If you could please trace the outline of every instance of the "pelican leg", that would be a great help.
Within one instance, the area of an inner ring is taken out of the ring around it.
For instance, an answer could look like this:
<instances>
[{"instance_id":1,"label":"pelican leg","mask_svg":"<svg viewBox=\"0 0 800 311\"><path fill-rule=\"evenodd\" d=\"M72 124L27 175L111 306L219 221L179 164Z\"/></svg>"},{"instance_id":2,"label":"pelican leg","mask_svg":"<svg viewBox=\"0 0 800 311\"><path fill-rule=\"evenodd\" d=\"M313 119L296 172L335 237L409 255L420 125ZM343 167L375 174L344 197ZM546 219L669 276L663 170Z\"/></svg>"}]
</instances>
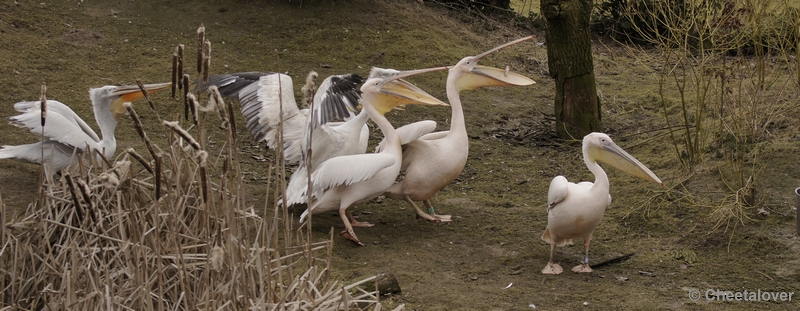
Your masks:
<instances>
[{"instance_id":1,"label":"pelican leg","mask_svg":"<svg viewBox=\"0 0 800 311\"><path fill-rule=\"evenodd\" d=\"M346 210L340 210L339 214L346 228L341 234L343 238L350 240L356 243L361 246L365 246L357 237L354 232L348 216L349 212L345 209Z\"/></svg>"},{"instance_id":2,"label":"pelican leg","mask_svg":"<svg viewBox=\"0 0 800 311\"><path fill-rule=\"evenodd\" d=\"M349 221L353 227L372 227L375 225L367 222L360 222L356 220L352 214L349 209L347 211L346 209L346 214Z\"/></svg>"},{"instance_id":3,"label":"pelican leg","mask_svg":"<svg viewBox=\"0 0 800 311\"><path fill-rule=\"evenodd\" d=\"M439 222L442 221L436 218L437 217L432 216L427 213L423 211L411 200L409 195L404 195L403 197L406 202L414 208L418 218L422 218L433 222Z\"/></svg>"},{"instance_id":4,"label":"pelican leg","mask_svg":"<svg viewBox=\"0 0 800 311\"><path fill-rule=\"evenodd\" d=\"M451 215L436 215L433 207L429 200L425 200L423 201L424 205L428 208L428 213L433 217L437 219L441 222L448 222L452 221L451 216Z\"/></svg>"},{"instance_id":5,"label":"pelican leg","mask_svg":"<svg viewBox=\"0 0 800 311\"><path fill-rule=\"evenodd\" d=\"M576 273L589 273L593 272L589 265L589 259L588 254L590 241L591 239L591 235L590 235L584 238L584 244L585 256L581 264L576 266L572 268L572 271Z\"/></svg>"},{"instance_id":6,"label":"pelican leg","mask_svg":"<svg viewBox=\"0 0 800 311\"><path fill-rule=\"evenodd\" d=\"M550 257L547 265L541 272L542 274L546 274L557 275L563 272L563 268L558 264L553 263L553 258L555 246L556 244L555 239L553 239L550 244L551 244Z\"/></svg>"}]
</instances>

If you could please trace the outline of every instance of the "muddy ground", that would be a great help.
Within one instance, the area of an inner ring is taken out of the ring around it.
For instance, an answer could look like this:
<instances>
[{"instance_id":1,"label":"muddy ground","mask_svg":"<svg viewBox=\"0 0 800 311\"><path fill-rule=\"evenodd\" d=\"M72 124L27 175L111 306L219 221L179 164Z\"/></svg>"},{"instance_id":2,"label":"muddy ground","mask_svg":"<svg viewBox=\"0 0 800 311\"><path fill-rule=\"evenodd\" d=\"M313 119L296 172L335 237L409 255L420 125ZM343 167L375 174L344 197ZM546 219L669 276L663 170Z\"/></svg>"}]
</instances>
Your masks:
<instances>
[{"instance_id":1,"label":"muddy ground","mask_svg":"<svg viewBox=\"0 0 800 311\"><path fill-rule=\"evenodd\" d=\"M409 310L656 309L797 309L800 304L800 241L795 233L792 190L800 185L798 111L790 111L775 122L769 145L759 158L762 170L757 181L758 206L747 209L748 220L734 227L715 229L709 216L720 182L713 164L689 174L674 157L655 98L655 77L633 52L599 39L594 45L597 81L603 102L605 131L621 146L648 166L665 182L662 188L609 169L614 201L595 232L590 254L594 264L632 253L629 259L595 268L594 274L545 276L538 273L547 262L549 247L539 239L546 225L545 199L550 179L559 174L574 180L592 180L581 158L579 145L553 139L553 83L547 74L546 47L536 43L525 43L484 60L481 64L509 68L537 80L537 85L515 88L490 88L462 93L470 139L470 158L460 178L432 199L439 213L453 214L454 222L438 224L418 220L404 202L386 199L354 208L354 215L377 226L355 230L366 246L361 248L337 236L333 257L334 277L346 284L383 271L395 274L403 292L385 299L389 306L405 304ZM261 70L287 72L297 83L312 69L324 75L352 72L366 76L371 66L407 69L455 64L459 59L533 32L543 38L543 32L514 27L512 22L493 21L417 1L174 1L4 1L0 5L0 118L16 115L12 103L38 99L42 82L47 84L47 97L66 103L94 127L86 90L103 85L165 82L170 80L171 58L176 44L186 44L188 56L194 55L196 28L202 23L212 44L212 73ZM39 178L39 166L4 160L0 162L0 193L9 215L23 210L34 197ZM250 204L263 208L267 166L274 153L245 138L240 143ZM705 294L706 290L797 292L792 302L725 302L689 299L695 289ZM440 129L448 128L449 108L410 107L387 115L395 127L422 119L437 120ZM128 117L122 119L117 129L118 149L143 148ZM5 123L0 124L0 144L13 145L36 141L36 136ZM334 213L314 216L314 237L322 239L343 226ZM444 100L444 73L417 77L411 80L432 94ZM165 91L153 95L160 115L180 117L182 107ZM568 268L582 259L580 244L559 250L555 259ZM153 112L138 104L146 127L159 128ZM693 204L681 198L685 192L709 199L712 204ZM381 134L373 130L373 145Z\"/></svg>"}]
</instances>

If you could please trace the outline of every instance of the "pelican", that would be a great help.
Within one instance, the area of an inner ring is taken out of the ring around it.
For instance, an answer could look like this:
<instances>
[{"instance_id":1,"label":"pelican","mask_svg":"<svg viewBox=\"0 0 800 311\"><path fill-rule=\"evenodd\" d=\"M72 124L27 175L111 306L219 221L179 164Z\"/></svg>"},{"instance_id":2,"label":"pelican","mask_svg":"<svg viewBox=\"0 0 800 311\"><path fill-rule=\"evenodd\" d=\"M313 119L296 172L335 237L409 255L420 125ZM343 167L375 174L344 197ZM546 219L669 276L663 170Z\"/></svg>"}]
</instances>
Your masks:
<instances>
[{"instance_id":1,"label":"pelican","mask_svg":"<svg viewBox=\"0 0 800 311\"><path fill-rule=\"evenodd\" d=\"M547 266L542 270L542 274L560 274L564 269L558 264L553 263L553 253L556 246L561 247L568 243L572 243L575 238L583 238L585 255L583 261L571 270L577 273L591 273L588 254L591 237L594 230L600 222L605 211L611 202L608 177L596 161L601 161L634 176L663 185L660 179L644 165L613 142L608 135L594 132L583 137L582 150L585 163L595 177L595 183L589 182L572 183L562 176L557 176L551 181L548 193L548 224L542 236L543 240L551 245L550 256Z\"/></svg>"},{"instance_id":2,"label":"pelican","mask_svg":"<svg viewBox=\"0 0 800 311\"><path fill-rule=\"evenodd\" d=\"M313 112L307 109L299 110L294 100L291 77L282 74L249 72L213 76L209 78L209 85L217 85L222 95L239 98L249 131L257 140L266 140L271 149L277 145L276 131L279 124L283 121L284 149L284 156L288 163L301 163L291 176L285 195L287 205L307 203L307 169L305 160L310 139L311 151L311 165L314 169L326 160L336 156L365 153L370 132L366 124L369 117L363 109L358 115L354 113L361 95L356 85L361 82L361 77L353 74L331 76L325 79L313 96ZM403 89L395 94L376 94L376 101L382 102L377 107L382 115L398 106L409 104L448 105L398 77L385 82L393 86L386 89ZM387 78L399 75L399 71L391 69L373 68L370 76ZM304 99L309 97L317 74L313 71L307 78L303 91ZM278 118L281 101L283 105L283 118Z\"/></svg>"},{"instance_id":3,"label":"pelican","mask_svg":"<svg viewBox=\"0 0 800 311\"><path fill-rule=\"evenodd\" d=\"M72 160L74 154L81 154L87 151L98 150L107 160L114 156L116 148L116 140L113 134L119 119L126 111L122 103L134 101L144 96L138 86L106 86L90 89L89 93L96 121L101 131L102 139L71 109L63 103L53 100L47 100L46 124L42 127L41 120L42 113L40 101L25 101L14 104L14 109L23 114L10 117L10 123L20 128L28 128L34 133L44 136L44 140L36 143L16 146L3 146L0 150L0 159L8 158L33 163L45 163L45 170L53 175L63 169L76 165L77 162ZM168 86L172 83L144 84L144 90L150 93Z\"/></svg>"},{"instance_id":4,"label":"pelican","mask_svg":"<svg viewBox=\"0 0 800 311\"><path fill-rule=\"evenodd\" d=\"M403 146L403 161L402 168L405 172L404 178L399 182L391 186L384 194L388 197L403 200L413 207L418 216L428 220L437 222L450 221L450 215L436 215L430 200L436 193L454 181L463 169L466 163L469 150L469 144L462 105L459 94L461 90L471 90L485 86L520 86L534 84L534 80L506 70L476 65L479 60L506 47L534 38L536 36L529 36L499 46L476 56L465 57L449 69L446 85L446 93L452 110L450 130L430 133L408 143ZM428 209L429 213L424 212L413 202L422 201ZM424 126L424 123L413 123L397 130Z\"/></svg>"},{"instance_id":5,"label":"pelican","mask_svg":"<svg viewBox=\"0 0 800 311\"><path fill-rule=\"evenodd\" d=\"M310 197L308 207L300 217L302 223L309 213L318 213L337 209L345 227L343 236L363 246L353 231L353 226L371 227L372 224L355 221L348 208L370 200L381 194L394 183L400 171L402 160L401 140L412 140L416 138L400 137L383 113L392 108L385 106L386 101L378 100L379 94L403 98L414 97L415 91L390 83L396 79L426 72L447 69L444 67L400 72L387 79L373 78L368 80L361 86L363 109L372 120L377 124L384 136L384 146L379 153L346 155L331 158L323 162L311 175L312 191L319 194Z\"/></svg>"}]
</instances>

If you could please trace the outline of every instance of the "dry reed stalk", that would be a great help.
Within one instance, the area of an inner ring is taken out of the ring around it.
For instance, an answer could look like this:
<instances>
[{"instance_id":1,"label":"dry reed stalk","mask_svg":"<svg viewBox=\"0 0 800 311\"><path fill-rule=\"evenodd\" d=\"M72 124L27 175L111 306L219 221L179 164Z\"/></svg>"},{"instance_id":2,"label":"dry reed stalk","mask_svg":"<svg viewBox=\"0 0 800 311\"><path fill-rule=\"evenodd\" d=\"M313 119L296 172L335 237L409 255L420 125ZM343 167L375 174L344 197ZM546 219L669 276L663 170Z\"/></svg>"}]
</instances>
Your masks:
<instances>
[{"instance_id":1,"label":"dry reed stalk","mask_svg":"<svg viewBox=\"0 0 800 311\"><path fill-rule=\"evenodd\" d=\"M140 135L152 157L155 158L156 154L150 141L145 132L140 119L130 103L126 102L124 106L130 115L133 121L138 134Z\"/></svg>"},{"instance_id":2,"label":"dry reed stalk","mask_svg":"<svg viewBox=\"0 0 800 311\"><path fill-rule=\"evenodd\" d=\"M161 171L162 173L161 162L162 155L160 152L155 158L155 172L154 176L155 182L155 201L158 202L158 201L161 197Z\"/></svg>"},{"instance_id":3,"label":"dry reed stalk","mask_svg":"<svg viewBox=\"0 0 800 311\"><path fill-rule=\"evenodd\" d=\"M43 83L41 87L40 104L41 113L40 117L40 121L42 129L40 135L41 147L41 155L40 159L45 159L44 155L45 145L44 129L46 121L47 111L46 89L46 85ZM46 164L44 160L40 161L41 166L40 173L40 184L44 185L48 177L49 173L46 168ZM38 196L41 200L43 197L43 187L39 187L38 192Z\"/></svg>"},{"instance_id":4,"label":"dry reed stalk","mask_svg":"<svg viewBox=\"0 0 800 311\"><path fill-rule=\"evenodd\" d=\"M236 132L236 125L235 119L236 121L234 110L232 103L232 101L227 101L226 103L227 111L228 115L229 125L230 140L231 146L236 146L236 139L237 141Z\"/></svg>"},{"instance_id":5,"label":"dry reed stalk","mask_svg":"<svg viewBox=\"0 0 800 311\"><path fill-rule=\"evenodd\" d=\"M267 187L269 194L261 217L244 210L243 185L236 157L232 107L220 111L229 122L227 141L214 159L175 122L164 130L168 146L163 150L149 141L135 112L128 106L134 123L155 161L155 167L132 149L107 169L85 164L97 159L92 153L75 158L81 165L80 175L65 174L64 178L45 185L41 201L31 204L22 219L11 223L0 212L0 245L0 267L6 276L0 279L0 309L156 310L236 309L287 310L293 309L340 310L361 310L370 304L377 307L377 292L342 285L329 279L333 232L330 240L312 243L310 236L295 233L288 212L276 204L283 190L275 180L281 178L283 164L270 163ZM131 170L127 155L139 162L146 170ZM304 262L323 263L304 266Z\"/></svg>"},{"instance_id":6,"label":"dry reed stalk","mask_svg":"<svg viewBox=\"0 0 800 311\"><path fill-rule=\"evenodd\" d=\"M208 153L204 150L200 150L197 154L198 158L200 174L201 182L200 182L202 189L202 195L203 201L207 207L208 197L208 193L209 189L208 185L207 162Z\"/></svg>"},{"instance_id":7,"label":"dry reed stalk","mask_svg":"<svg viewBox=\"0 0 800 311\"><path fill-rule=\"evenodd\" d=\"M148 92L145 90L143 85L140 79L137 78L136 81L137 85L139 86L140 90L147 101L151 110L155 112L158 118L158 113L152 100Z\"/></svg>"},{"instance_id":8,"label":"dry reed stalk","mask_svg":"<svg viewBox=\"0 0 800 311\"><path fill-rule=\"evenodd\" d=\"M211 86L208 88L209 96L209 106L214 106L221 119L222 121L221 127L228 129L230 122L226 110L224 106L225 102L218 89L216 86ZM206 107L205 111L210 111L210 107Z\"/></svg>"},{"instance_id":9,"label":"dry reed stalk","mask_svg":"<svg viewBox=\"0 0 800 311\"><path fill-rule=\"evenodd\" d=\"M65 178L70 191L74 206L76 208L76 212L80 213L81 207L75 188L71 175L68 173L64 175ZM79 217L82 218L81 214Z\"/></svg>"},{"instance_id":10,"label":"dry reed stalk","mask_svg":"<svg viewBox=\"0 0 800 311\"><path fill-rule=\"evenodd\" d=\"M150 174L153 174L154 172L147 160L146 160L132 148L130 148L126 150L126 152L139 162Z\"/></svg>"}]
</instances>

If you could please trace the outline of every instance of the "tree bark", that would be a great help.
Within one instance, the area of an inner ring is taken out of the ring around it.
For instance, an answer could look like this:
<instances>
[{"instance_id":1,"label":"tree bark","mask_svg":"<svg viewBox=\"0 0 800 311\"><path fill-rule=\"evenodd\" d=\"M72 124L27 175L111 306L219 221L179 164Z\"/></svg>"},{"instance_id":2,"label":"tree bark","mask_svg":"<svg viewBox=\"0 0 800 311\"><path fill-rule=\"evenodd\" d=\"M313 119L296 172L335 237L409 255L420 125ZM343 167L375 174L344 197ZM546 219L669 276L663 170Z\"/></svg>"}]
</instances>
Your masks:
<instances>
[{"instance_id":1,"label":"tree bark","mask_svg":"<svg viewBox=\"0 0 800 311\"><path fill-rule=\"evenodd\" d=\"M580 139L588 133L602 130L600 104L597 95L591 48L591 35L589 23L592 6L592 0L542 0L541 9L547 24L546 32L548 63L550 75L555 79L556 85L555 110L556 126L556 133L559 138L566 139L573 138Z\"/></svg>"}]
</instances>

